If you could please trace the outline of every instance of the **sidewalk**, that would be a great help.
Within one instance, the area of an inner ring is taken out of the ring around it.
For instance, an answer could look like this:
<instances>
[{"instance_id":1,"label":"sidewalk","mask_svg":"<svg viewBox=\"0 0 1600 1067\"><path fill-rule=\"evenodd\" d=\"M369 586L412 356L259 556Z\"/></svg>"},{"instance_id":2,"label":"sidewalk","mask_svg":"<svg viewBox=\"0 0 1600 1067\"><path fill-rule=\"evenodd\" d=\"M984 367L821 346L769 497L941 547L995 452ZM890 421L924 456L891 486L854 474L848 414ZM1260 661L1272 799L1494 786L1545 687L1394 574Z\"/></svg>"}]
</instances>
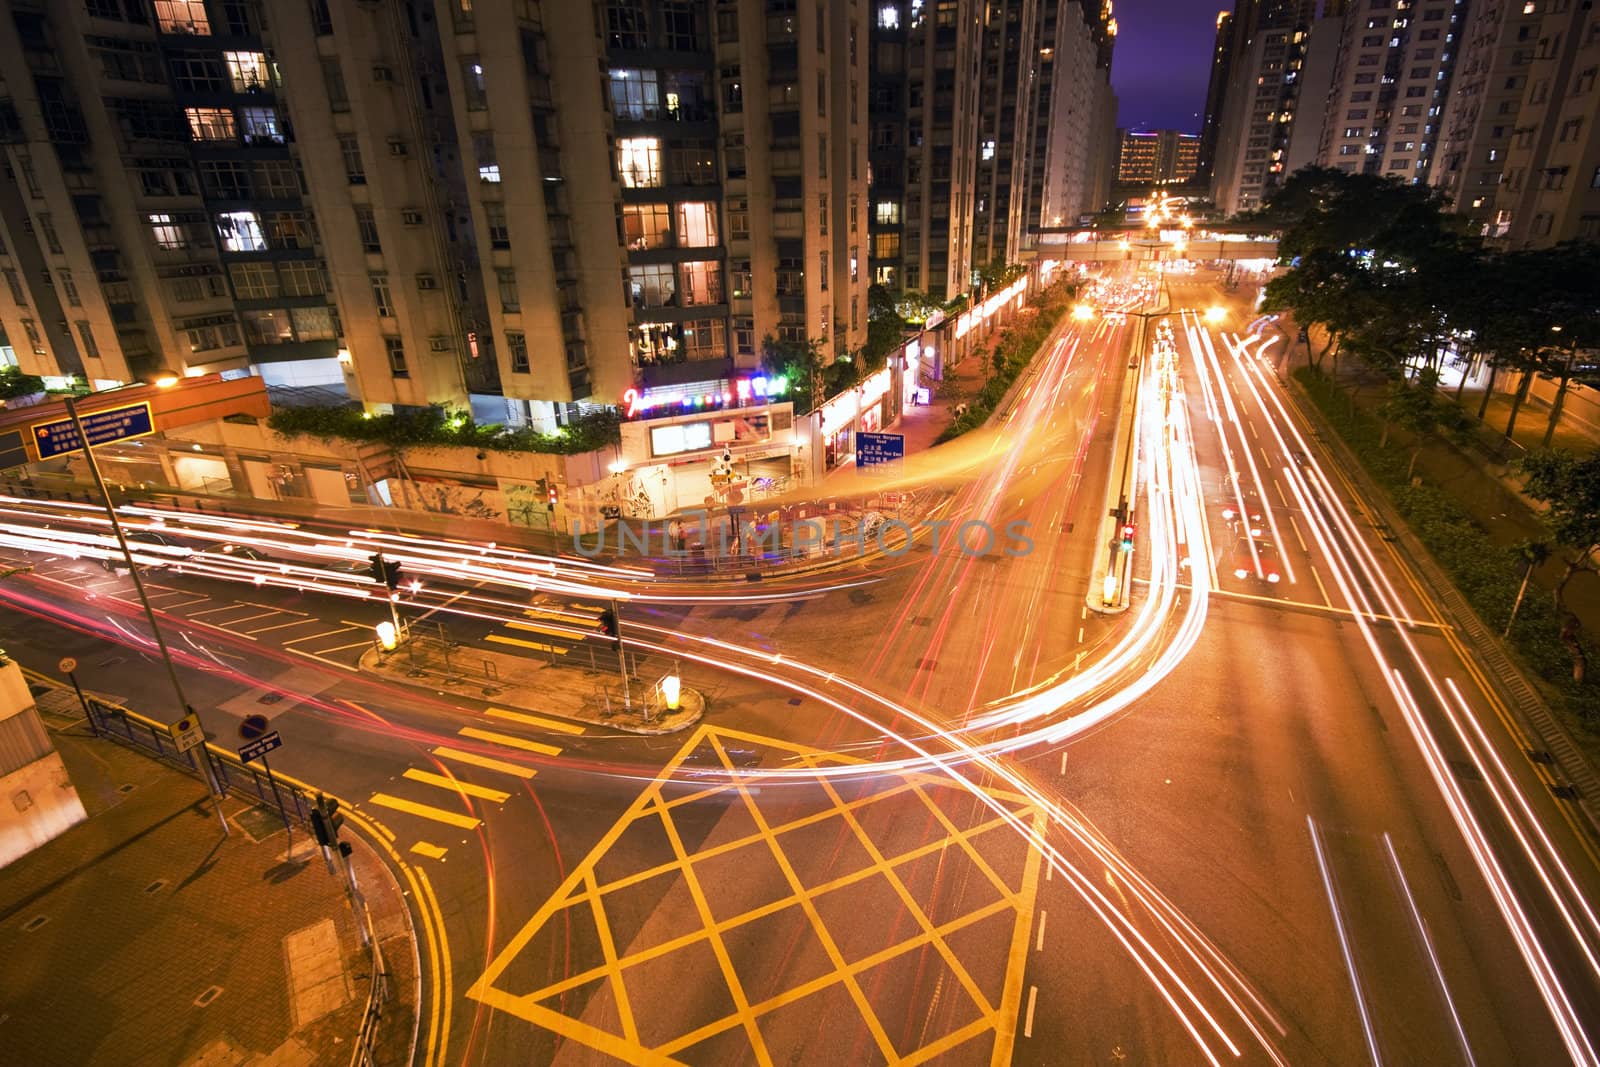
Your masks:
<instances>
[{"instance_id":1,"label":"sidewalk","mask_svg":"<svg viewBox=\"0 0 1600 1067\"><path fill-rule=\"evenodd\" d=\"M286 857L283 825L276 817L233 798L222 802L232 832L226 838L202 783L114 742L90 737L70 692L40 695L40 711L89 815L87 821L0 871L0 1062L38 1067L105 1064L109 1067L348 1065L368 998L370 962L340 880L332 875L302 829L295 827L293 857ZM405 1061L413 1040L416 989L404 902L382 862L359 841L351 861L374 913L394 995L386 1006L375 1057L380 1064Z\"/></svg>"}]
</instances>

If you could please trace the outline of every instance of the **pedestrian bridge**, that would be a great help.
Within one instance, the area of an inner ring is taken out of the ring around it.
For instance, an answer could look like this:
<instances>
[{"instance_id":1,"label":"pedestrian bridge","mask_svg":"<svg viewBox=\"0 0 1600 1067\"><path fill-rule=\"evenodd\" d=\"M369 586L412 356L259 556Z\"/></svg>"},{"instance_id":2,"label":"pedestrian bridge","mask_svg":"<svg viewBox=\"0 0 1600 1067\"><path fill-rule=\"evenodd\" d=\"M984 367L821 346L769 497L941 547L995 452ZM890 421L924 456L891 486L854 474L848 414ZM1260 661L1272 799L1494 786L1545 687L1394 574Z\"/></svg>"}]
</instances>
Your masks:
<instances>
[{"instance_id":1,"label":"pedestrian bridge","mask_svg":"<svg viewBox=\"0 0 1600 1067\"><path fill-rule=\"evenodd\" d=\"M1039 232L1037 248L1040 257L1099 262L1128 261L1218 260L1239 261L1258 260L1275 261L1278 254L1277 238L1197 231L1191 234L1181 230L1131 231L1121 236L1108 236L1105 231L1083 232Z\"/></svg>"}]
</instances>

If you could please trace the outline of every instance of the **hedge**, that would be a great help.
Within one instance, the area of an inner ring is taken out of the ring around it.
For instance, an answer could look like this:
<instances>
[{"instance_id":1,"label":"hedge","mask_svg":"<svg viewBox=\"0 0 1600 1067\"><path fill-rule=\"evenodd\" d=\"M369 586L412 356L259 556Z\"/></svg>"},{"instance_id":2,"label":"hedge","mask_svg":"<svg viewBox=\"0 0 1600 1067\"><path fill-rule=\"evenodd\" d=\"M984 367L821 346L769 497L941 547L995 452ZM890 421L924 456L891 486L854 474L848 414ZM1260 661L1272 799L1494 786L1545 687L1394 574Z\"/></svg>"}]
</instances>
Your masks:
<instances>
[{"instance_id":1,"label":"hedge","mask_svg":"<svg viewBox=\"0 0 1600 1067\"><path fill-rule=\"evenodd\" d=\"M614 410L604 409L584 414L549 435L525 428L475 424L468 412L448 410L437 405L421 409L409 409L386 415L372 415L353 405L280 408L268 416L267 425L280 434L366 442L382 442L398 448L422 446L466 446L495 451L555 454L580 454L620 443L620 417Z\"/></svg>"}]
</instances>

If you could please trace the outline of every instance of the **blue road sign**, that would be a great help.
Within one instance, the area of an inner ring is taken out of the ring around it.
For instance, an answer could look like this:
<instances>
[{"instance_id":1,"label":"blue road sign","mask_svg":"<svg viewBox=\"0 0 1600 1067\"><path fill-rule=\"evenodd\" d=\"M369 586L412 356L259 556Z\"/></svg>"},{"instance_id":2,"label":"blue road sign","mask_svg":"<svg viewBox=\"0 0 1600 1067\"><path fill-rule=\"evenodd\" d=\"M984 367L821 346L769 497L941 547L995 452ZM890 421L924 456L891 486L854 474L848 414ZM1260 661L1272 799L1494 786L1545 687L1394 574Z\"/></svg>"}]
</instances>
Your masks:
<instances>
[{"instance_id":1,"label":"blue road sign","mask_svg":"<svg viewBox=\"0 0 1600 1067\"><path fill-rule=\"evenodd\" d=\"M241 760L247 763L259 758L271 751L281 747L281 737L277 731L272 731L255 740L239 747L238 752Z\"/></svg>"},{"instance_id":2,"label":"blue road sign","mask_svg":"<svg viewBox=\"0 0 1600 1067\"><path fill-rule=\"evenodd\" d=\"M148 401L107 409L79 415L91 446L119 440L148 435L154 432L152 414ZM41 460L78 451L83 446L70 419L63 419L35 424L31 428Z\"/></svg>"},{"instance_id":3,"label":"blue road sign","mask_svg":"<svg viewBox=\"0 0 1600 1067\"><path fill-rule=\"evenodd\" d=\"M905 452L904 435L863 431L855 433L856 461L858 468L867 469L878 467L889 467L897 465L903 460Z\"/></svg>"},{"instance_id":4,"label":"blue road sign","mask_svg":"<svg viewBox=\"0 0 1600 1067\"><path fill-rule=\"evenodd\" d=\"M30 461L26 452L21 431L9 431L0 434L0 470L24 465Z\"/></svg>"}]
</instances>

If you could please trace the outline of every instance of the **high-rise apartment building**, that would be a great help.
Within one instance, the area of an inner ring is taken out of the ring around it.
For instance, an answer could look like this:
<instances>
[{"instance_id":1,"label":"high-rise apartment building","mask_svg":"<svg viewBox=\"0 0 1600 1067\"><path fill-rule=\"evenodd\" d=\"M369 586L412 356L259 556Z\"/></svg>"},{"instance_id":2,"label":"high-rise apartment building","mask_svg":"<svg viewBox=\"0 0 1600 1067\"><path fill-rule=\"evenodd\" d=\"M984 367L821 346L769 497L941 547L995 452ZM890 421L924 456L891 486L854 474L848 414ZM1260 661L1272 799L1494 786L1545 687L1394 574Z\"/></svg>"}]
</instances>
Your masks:
<instances>
[{"instance_id":1,"label":"high-rise apartment building","mask_svg":"<svg viewBox=\"0 0 1600 1067\"><path fill-rule=\"evenodd\" d=\"M986 0L978 101L979 147L973 216L972 259L975 267L995 261L1015 260L1026 228L1028 186L1039 56L1034 34L1038 27L1038 5L1049 0Z\"/></svg>"},{"instance_id":2,"label":"high-rise apartment building","mask_svg":"<svg viewBox=\"0 0 1600 1067\"><path fill-rule=\"evenodd\" d=\"M1234 9L1231 43L1227 52L1228 75L1213 158L1212 197L1224 213L1257 208L1286 175L1286 157L1299 101L1299 79L1316 0L1239 0Z\"/></svg>"},{"instance_id":3,"label":"high-rise apartment building","mask_svg":"<svg viewBox=\"0 0 1600 1067\"><path fill-rule=\"evenodd\" d=\"M1110 4L1095 0L1047 0L1039 6L1040 29L1036 35L1039 55L1030 159L1031 176L1025 223L1030 227L1072 224L1082 215L1101 209L1110 191L1112 143L1115 137L1115 99L1109 84L1109 70L1116 29Z\"/></svg>"},{"instance_id":4,"label":"high-rise apartment building","mask_svg":"<svg viewBox=\"0 0 1600 1067\"><path fill-rule=\"evenodd\" d=\"M1481 0L1467 21L1455 88L1445 106L1437 161L1430 180L1450 197L1455 210L1470 217L1476 230L1496 243L1509 248L1543 247L1571 239L1600 240L1600 96L1596 85L1600 64L1600 17L1590 5L1552 0Z\"/></svg>"},{"instance_id":5,"label":"high-rise apartment building","mask_svg":"<svg viewBox=\"0 0 1600 1067\"><path fill-rule=\"evenodd\" d=\"M644 0L373 3L363 0L12 0L0 5L0 141L12 180L0 188L0 325L24 369L111 384L166 373L258 373L272 385L316 385L377 405L465 404L495 420L551 422L573 401L615 403L629 386L714 379L759 360L763 336L819 341L830 358L859 349L867 331L868 6L853 0Z\"/></svg>"},{"instance_id":6,"label":"high-rise apartment building","mask_svg":"<svg viewBox=\"0 0 1600 1067\"><path fill-rule=\"evenodd\" d=\"M1232 12L1224 10L1218 13L1206 99L1198 150L1197 171L1200 178L1209 182L1213 176L1214 160L1232 69L1235 17Z\"/></svg>"},{"instance_id":7,"label":"high-rise apartment building","mask_svg":"<svg viewBox=\"0 0 1600 1067\"><path fill-rule=\"evenodd\" d=\"M1324 165L1354 172L1385 175L1411 181L1427 180L1466 16L1465 0L1349 0L1343 15L1342 36L1327 100L1319 156Z\"/></svg>"},{"instance_id":8,"label":"high-rise apartment building","mask_svg":"<svg viewBox=\"0 0 1600 1067\"><path fill-rule=\"evenodd\" d=\"M1124 131L1120 134L1119 157L1117 179L1119 183L1134 184L1189 181L1195 176L1198 164L1200 137L1172 130L1148 131Z\"/></svg>"}]
</instances>

